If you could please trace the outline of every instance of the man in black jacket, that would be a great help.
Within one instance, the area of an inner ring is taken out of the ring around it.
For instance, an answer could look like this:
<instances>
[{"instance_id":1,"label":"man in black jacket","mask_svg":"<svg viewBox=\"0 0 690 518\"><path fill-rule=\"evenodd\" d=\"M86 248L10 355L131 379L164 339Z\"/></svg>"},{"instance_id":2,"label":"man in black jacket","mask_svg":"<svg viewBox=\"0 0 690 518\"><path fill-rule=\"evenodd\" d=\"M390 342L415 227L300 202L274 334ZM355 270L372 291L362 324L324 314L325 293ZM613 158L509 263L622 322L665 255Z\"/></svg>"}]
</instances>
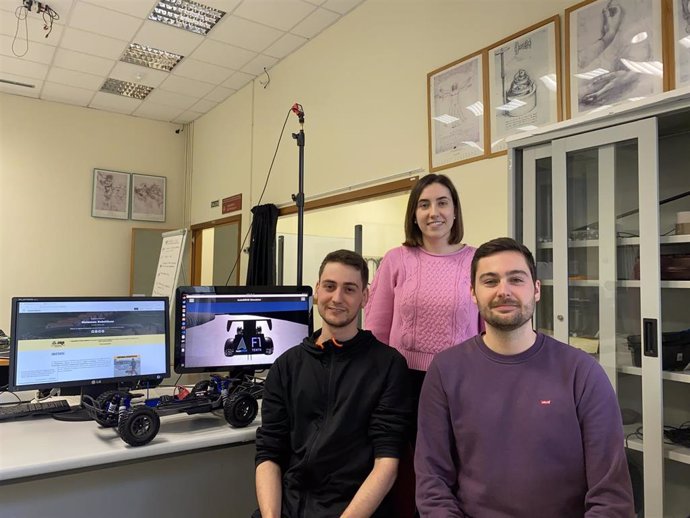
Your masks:
<instances>
[{"instance_id":1,"label":"man in black jacket","mask_svg":"<svg viewBox=\"0 0 690 518\"><path fill-rule=\"evenodd\" d=\"M322 329L279 357L271 369L265 383L262 407L262 425L257 432L256 479L257 496L262 518L380 518L393 516L385 498L397 475L398 462L412 415L407 389L407 371L405 359L395 350L376 340L371 333L357 328L357 317L368 298L368 266L359 254L344 249L328 254L321 265L315 292L315 301L323 321Z\"/></svg>"}]
</instances>

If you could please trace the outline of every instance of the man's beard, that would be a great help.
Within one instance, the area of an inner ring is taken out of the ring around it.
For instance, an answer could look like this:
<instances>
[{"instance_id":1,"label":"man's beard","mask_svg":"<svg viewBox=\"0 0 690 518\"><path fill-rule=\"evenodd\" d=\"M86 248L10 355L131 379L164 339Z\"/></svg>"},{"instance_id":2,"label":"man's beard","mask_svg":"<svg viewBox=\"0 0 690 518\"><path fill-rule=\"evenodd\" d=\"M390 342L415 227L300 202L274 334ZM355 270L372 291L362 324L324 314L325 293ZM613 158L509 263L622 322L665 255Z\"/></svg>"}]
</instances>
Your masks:
<instances>
[{"instance_id":1,"label":"man's beard","mask_svg":"<svg viewBox=\"0 0 690 518\"><path fill-rule=\"evenodd\" d=\"M480 313L485 322L494 328L503 332L509 332L518 329L531 320L534 312L534 301L526 307L518 304L514 305L520 309L509 315L497 315L493 313L491 305L480 308ZM502 302L503 306L507 303Z\"/></svg>"}]
</instances>

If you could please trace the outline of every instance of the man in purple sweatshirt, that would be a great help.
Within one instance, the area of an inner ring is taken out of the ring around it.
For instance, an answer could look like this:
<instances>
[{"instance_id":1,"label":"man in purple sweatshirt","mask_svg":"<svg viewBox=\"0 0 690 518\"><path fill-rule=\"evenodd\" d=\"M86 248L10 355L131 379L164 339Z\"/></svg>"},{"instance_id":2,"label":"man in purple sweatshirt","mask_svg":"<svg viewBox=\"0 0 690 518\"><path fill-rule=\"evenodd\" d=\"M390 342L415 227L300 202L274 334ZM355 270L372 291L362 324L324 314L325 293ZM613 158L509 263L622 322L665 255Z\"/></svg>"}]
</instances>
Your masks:
<instances>
[{"instance_id":1,"label":"man in purple sweatshirt","mask_svg":"<svg viewBox=\"0 0 690 518\"><path fill-rule=\"evenodd\" d=\"M437 355L430 366L421 392L415 461L417 505L422 518L630 518L634 516L632 491L626 460L620 410L612 386L599 364L588 354L532 330L532 316L541 292L531 251L510 238L498 238L482 245L476 252L471 267L471 294L486 325L486 332Z\"/></svg>"}]
</instances>

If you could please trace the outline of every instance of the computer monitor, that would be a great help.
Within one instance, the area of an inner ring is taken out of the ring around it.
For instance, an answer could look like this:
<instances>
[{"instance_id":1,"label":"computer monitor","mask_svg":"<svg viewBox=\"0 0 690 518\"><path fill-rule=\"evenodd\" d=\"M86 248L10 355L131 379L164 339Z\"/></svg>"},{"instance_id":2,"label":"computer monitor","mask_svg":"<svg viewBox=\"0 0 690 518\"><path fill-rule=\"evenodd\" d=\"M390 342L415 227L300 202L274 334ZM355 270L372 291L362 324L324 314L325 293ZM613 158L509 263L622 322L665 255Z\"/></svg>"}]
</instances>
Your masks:
<instances>
[{"instance_id":1,"label":"computer monitor","mask_svg":"<svg viewBox=\"0 0 690 518\"><path fill-rule=\"evenodd\" d=\"M167 297L40 297L22 298L14 297L12 303L9 386L11 391L73 387L82 387L81 393L95 397L100 393L125 384L130 385L143 381L148 386L155 386L170 374L169 319L169 306Z\"/></svg>"},{"instance_id":2,"label":"computer monitor","mask_svg":"<svg viewBox=\"0 0 690 518\"><path fill-rule=\"evenodd\" d=\"M313 326L312 309L312 288L291 286L269 287L198 286L177 288L175 310L175 369L176 373L238 371L254 371L268 368L283 352L299 344L312 333Z\"/></svg>"}]
</instances>

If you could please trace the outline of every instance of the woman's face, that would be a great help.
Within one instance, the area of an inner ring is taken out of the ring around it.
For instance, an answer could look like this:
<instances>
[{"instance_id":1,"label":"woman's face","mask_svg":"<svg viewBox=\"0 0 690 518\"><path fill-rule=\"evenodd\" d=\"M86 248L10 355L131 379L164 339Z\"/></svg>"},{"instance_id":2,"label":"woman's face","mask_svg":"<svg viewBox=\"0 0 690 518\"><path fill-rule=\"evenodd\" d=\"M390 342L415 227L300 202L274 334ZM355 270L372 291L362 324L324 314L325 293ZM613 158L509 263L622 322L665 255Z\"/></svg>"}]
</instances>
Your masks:
<instances>
[{"instance_id":1,"label":"woman's face","mask_svg":"<svg viewBox=\"0 0 690 518\"><path fill-rule=\"evenodd\" d=\"M425 243L432 241L447 243L449 238L450 232L455 220L455 209L451 194L448 188L439 183L433 183L424 188L417 203L415 214L416 223L422 234Z\"/></svg>"}]
</instances>

